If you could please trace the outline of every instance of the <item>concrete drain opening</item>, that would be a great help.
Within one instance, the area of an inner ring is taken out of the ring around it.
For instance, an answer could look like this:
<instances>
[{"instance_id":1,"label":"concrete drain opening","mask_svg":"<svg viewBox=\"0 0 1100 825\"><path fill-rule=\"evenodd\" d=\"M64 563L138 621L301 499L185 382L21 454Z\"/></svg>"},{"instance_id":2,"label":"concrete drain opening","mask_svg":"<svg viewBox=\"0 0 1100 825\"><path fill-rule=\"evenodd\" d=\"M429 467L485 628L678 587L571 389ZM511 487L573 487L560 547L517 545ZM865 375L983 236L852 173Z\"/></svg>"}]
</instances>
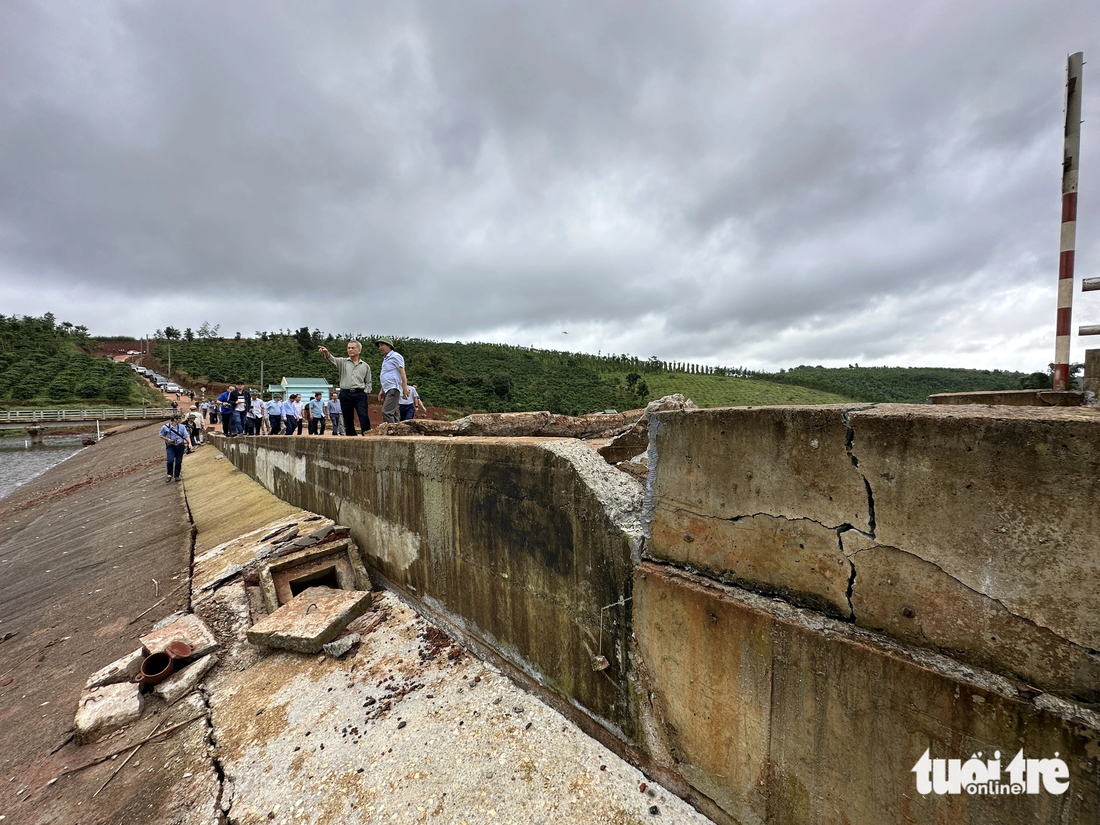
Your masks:
<instances>
[{"instance_id":1,"label":"concrete drain opening","mask_svg":"<svg viewBox=\"0 0 1100 825\"><path fill-rule=\"evenodd\" d=\"M288 581L289 588L292 595L296 596L309 587L322 586L334 589L342 589L338 579L335 566L330 566L323 569Z\"/></svg>"},{"instance_id":2,"label":"concrete drain opening","mask_svg":"<svg viewBox=\"0 0 1100 825\"><path fill-rule=\"evenodd\" d=\"M336 590L359 591L370 591L371 584L357 545L349 537L342 540L309 548L283 557L264 566L260 572L260 583L267 612L272 613L310 587L326 587Z\"/></svg>"}]
</instances>

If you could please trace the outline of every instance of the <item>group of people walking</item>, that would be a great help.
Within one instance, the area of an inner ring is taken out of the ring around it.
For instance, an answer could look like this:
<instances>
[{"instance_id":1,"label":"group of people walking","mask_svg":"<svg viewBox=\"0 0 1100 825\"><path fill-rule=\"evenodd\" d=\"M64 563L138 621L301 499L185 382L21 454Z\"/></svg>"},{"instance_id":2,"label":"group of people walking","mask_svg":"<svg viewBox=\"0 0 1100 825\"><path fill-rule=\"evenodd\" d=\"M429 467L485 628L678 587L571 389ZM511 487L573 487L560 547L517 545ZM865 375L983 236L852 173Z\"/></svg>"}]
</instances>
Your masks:
<instances>
[{"instance_id":1,"label":"group of people walking","mask_svg":"<svg viewBox=\"0 0 1100 825\"><path fill-rule=\"evenodd\" d=\"M329 421L332 435L366 435L371 428L368 413L368 398L373 389L371 369L368 363L361 359L362 345L354 340L347 343L347 357L335 357L322 345L318 350L339 372L339 390L333 390L327 400L319 390L309 400L303 401L301 394L290 393L284 401L282 394L276 393L266 402L239 381L213 400L194 405L186 415L175 408L171 422L161 427L160 436L167 446L167 481L178 481L184 453L201 443L206 419L212 426L220 422L225 436L300 434L306 426L310 435L324 435ZM375 343L383 357L379 380L383 422L394 423L414 418L417 409L427 412L414 384L408 383L404 360L389 339L377 339Z\"/></svg>"}]
</instances>

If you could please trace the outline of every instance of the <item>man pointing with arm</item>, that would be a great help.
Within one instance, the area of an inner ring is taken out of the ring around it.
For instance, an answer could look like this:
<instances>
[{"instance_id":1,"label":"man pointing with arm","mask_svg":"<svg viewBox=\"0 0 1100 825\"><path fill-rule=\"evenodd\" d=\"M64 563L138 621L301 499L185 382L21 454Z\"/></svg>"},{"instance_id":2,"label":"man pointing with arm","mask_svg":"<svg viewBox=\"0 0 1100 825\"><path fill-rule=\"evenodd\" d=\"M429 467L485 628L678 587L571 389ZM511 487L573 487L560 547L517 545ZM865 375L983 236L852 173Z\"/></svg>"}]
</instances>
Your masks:
<instances>
[{"instance_id":1,"label":"man pointing with arm","mask_svg":"<svg viewBox=\"0 0 1100 825\"><path fill-rule=\"evenodd\" d=\"M346 434L350 436L356 436L353 412L358 415L363 436L371 429L368 414L368 398L372 389L371 372L369 365L359 357L363 348L358 341L350 341L347 345L348 358L335 357L323 346L319 346L319 352L339 370L339 400L345 424Z\"/></svg>"}]
</instances>

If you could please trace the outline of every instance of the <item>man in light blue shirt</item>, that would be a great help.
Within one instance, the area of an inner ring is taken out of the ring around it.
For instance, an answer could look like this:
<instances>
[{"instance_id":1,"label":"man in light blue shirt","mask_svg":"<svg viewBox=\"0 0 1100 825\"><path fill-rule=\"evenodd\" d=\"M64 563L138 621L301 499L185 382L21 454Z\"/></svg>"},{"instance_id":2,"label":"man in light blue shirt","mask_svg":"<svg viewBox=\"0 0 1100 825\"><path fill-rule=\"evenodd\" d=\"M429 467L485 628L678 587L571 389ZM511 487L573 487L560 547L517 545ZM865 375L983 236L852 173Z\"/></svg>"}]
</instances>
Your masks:
<instances>
[{"instance_id":1,"label":"man in light blue shirt","mask_svg":"<svg viewBox=\"0 0 1100 825\"><path fill-rule=\"evenodd\" d=\"M322 398L322 394L319 390L310 401L308 405L309 425L309 434L314 435L324 435L326 424L326 405Z\"/></svg>"},{"instance_id":2,"label":"man in light blue shirt","mask_svg":"<svg viewBox=\"0 0 1100 825\"><path fill-rule=\"evenodd\" d=\"M282 426L282 405L281 394L273 394L272 399L265 404L265 411L269 420L270 435L280 435Z\"/></svg>"},{"instance_id":3,"label":"man in light blue shirt","mask_svg":"<svg viewBox=\"0 0 1100 825\"><path fill-rule=\"evenodd\" d=\"M282 405L282 414L285 427L285 435L291 435L295 434L298 424L297 417L297 406L295 403L296 394L290 394L287 399Z\"/></svg>"},{"instance_id":4,"label":"man in light blue shirt","mask_svg":"<svg viewBox=\"0 0 1100 825\"><path fill-rule=\"evenodd\" d=\"M376 339L375 342L383 356L383 361L379 377L381 387L378 399L383 402L383 422L388 423L397 423L399 419L399 404L400 398L408 393L404 358L395 351L392 341L385 339Z\"/></svg>"}]
</instances>

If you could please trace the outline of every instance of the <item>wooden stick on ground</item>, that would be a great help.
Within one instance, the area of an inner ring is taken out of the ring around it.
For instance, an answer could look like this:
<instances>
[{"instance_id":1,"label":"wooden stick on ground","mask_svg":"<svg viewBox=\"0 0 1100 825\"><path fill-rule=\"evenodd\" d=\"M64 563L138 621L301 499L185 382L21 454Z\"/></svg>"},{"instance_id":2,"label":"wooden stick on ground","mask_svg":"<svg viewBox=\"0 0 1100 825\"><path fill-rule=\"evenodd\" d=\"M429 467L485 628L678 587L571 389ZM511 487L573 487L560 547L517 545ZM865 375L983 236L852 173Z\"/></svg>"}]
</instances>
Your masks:
<instances>
[{"instance_id":1,"label":"wooden stick on ground","mask_svg":"<svg viewBox=\"0 0 1100 825\"><path fill-rule=\"evenodd\" d=\"M108 778L92 796L94 798L105 788L138 751L145 742L141 741L137 745L121 764L120 763ZM153 735L155 735L160 726L159 722L155 729L154 727Z\"/></svg>"},{"instance_id":2,"label":"wooden stick on ground","mask_svg":"<svg viewBox=\"0 0 1100 825\"><path fill-rule=\"evenodd\" d=\"M130 743L123 747L115 750L83 765L62 771L57 778L72 774L101 763L134 747L136 743ZM139 741L136 745L142 745L159 737L166 736L198 719L207 717L206 711L169 727L158 733L154 733Z\"/></svg>"},{"instance_id":3,"label":"wooden stick on ground","mask_svg":"<svg viewBox=\"0 0 1100 825\"><path fill-rule=\"evenodd\" d=\"M188 582L186 581L182 582L175 588L155 603L149 608L129 621L128 625L136 622L142 618L183 587Z\"/></svg>"}]
</instances>

